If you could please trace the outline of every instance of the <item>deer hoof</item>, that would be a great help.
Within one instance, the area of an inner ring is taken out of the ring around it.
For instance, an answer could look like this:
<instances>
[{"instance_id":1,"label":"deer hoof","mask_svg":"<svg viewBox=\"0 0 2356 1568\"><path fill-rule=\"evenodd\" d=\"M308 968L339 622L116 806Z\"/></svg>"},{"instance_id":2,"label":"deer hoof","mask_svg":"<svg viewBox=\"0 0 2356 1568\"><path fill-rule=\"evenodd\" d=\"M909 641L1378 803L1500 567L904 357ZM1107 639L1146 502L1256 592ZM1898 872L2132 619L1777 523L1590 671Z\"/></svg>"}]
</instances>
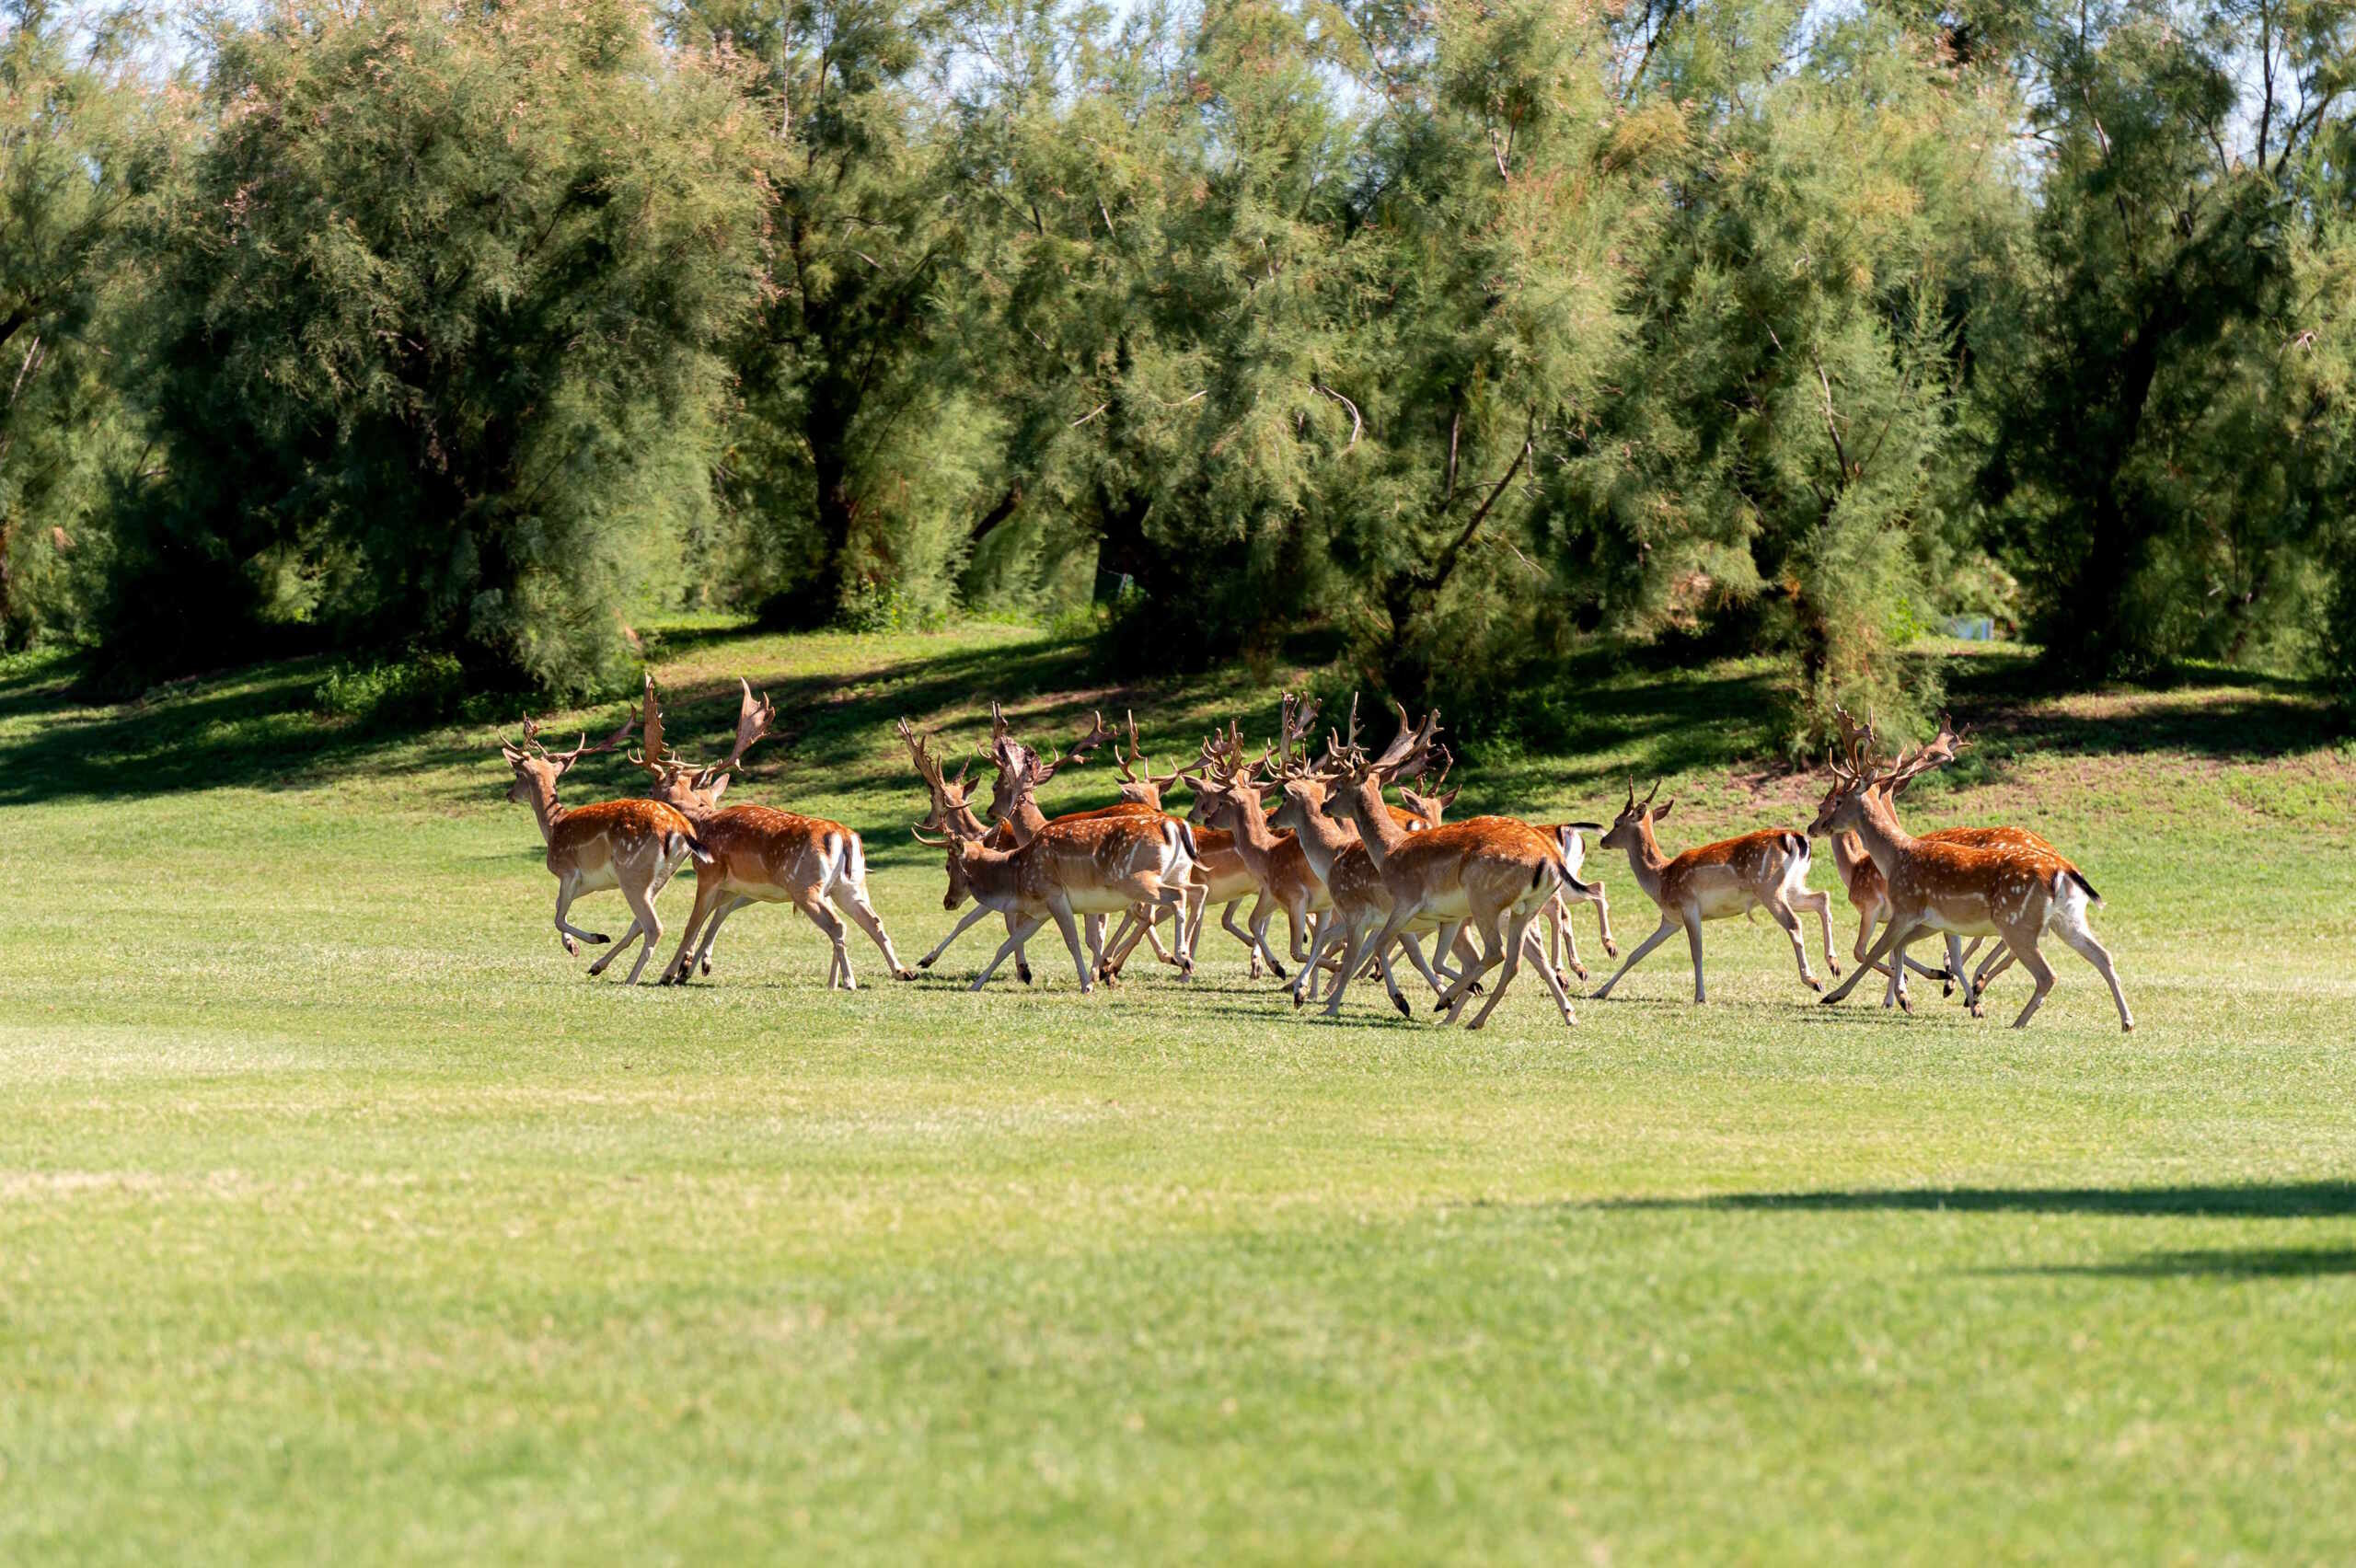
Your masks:
<instances>
[{"instance_id":1,"label":"deer hoof","mask_svg":"<svg viewBox=\"0 0 2356 1568\"><path fill-rule=\"evenodd\" d=\"M571 936L567 935L561 938L562 945L569 957L577 957L580 950L579 944Z\"/></svg>"},{"instance_id":2,"label":"deer hoof","mask_svg":"<svg viewBox=\"0 0 2356 1568\"><path fill-rule=\"evenodd\" d=\"M1579 981L1584 982L1589 978L1589 972L1586 966L1575 963L1572 968L1572 972Z\"/></svg>"},{"instance_id":3,"label":"deer hoof","mask_svg":"<svg viewBox=\"0 0 2356 1568\"><path fill-rule=\"evenodd\" d=\"M929 956L919 960L918 968L929 971L935 960Z\"/></svg>"},{"instance_id":4,"label":"deer hoof","mask_svg":"<svg viewBox=\"0 0 2356 1568\"><path fill-rule=\"evenodd\" d=\"M2122 1023L2122 1032L2131 1034L2136 1027L2131 1019Z\"/></svg>"},{"instance_id":5,"label":"deer hoof","mask_svg":"<svg viewBox=\"0 0 2356 1568\"><path fill-rule=\"evenodd\" d=\"M904 967L895 972L895 977L902 982L911 981L917 976L914 970Z\"/></svg>"},{"instance_id":6,"label":"deer hoof","mask_svg":"<svg viewBox=\"0 0 2356 1568\"><path fill-rule=\"evenodd\" d=\"M1394 994L1392 997L1392 1002L1403 1018L1412 1019L1412 1012L1403 996Z\"/></svg>"},{"instance_id":7,"label":"deer hoof","mask_svg":"<svg viewBox=\"0 0 2356 1568\"><path fill-rule=\"evenodd\" d=\"M1608 957L1616 958L1620 951L1615 943L1610 940L1606 940L1603 945Z\"/></svg>"},{"instance_id":8,"label":"deer hoof","mask_svg":"<svg viewBox=\"0 0 2356 1568\"><path fill-rule=\"evenodd\" d=\"M1803 977L1805 982L1812 989L1821 994L1823 990L1823 986L1821 981L1811 975Z\"/></svg>"}]
</instances>

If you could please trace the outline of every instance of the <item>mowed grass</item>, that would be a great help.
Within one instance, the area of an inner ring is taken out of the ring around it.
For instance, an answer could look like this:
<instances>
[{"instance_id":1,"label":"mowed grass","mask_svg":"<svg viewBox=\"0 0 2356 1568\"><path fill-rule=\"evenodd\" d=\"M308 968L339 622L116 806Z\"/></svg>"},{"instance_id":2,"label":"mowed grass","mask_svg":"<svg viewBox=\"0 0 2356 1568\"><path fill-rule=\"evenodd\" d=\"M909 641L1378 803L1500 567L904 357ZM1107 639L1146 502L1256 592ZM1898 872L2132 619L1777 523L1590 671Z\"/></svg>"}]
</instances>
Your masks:
<instances>
[{"instance_id":1,"label":"mowed grass","mask_svg":"<svg viewBox=\"0 0 2356 1568\"><path fill-rule=\"evenodd\" d=\"M1142 961L1120 991L1082 998L1055 942L1034 946L1039 985L962 990L990 949L979 929L924 980L895 985L855 935L856 994L827 993L816 933L774 908L735 917L709 981L680 991L587 981L549 928L553 885L485 727L387 736L305 711L313 665L235 673L121 708L82 707L61 666L19 666L0 686L0 1561L876 1560L1879 1561L2356 1558L2356 754L2330 739L2315 694L2212 672L2166 689L2043 701L1994 653L1958 672L1958 709L1989 728L1965 766L1908 797L1916 825L2005 820L2046 831L2090 874L2140 1026L2123 1037L2097 975L2054 946L2060 986L2028 1032L2004 1029L2027 986L2007 975L1978 1022L1926 988L1917 1016L1816 1006L1767 924L1709 927L1712 1005L1695 1009L1678 940L1566 1029L1527 977L1482 1034L1402 1021L1362 986L1340 1026L1297 1014L1215 934L1195 985ZM736 796L838 816L866 834L878 905L911 962L946 929L940 862L904 832L921 803L887 723L901 711L970 742L989 695L1012 698L1026 732L1068 735L1088 706L1135 707L1158 759L1234 709L1265 733L1283 669L1129 692L1091 689L1079 651L1027 633L784 640L688 625L662 644L680 744L719 749L740 669L779 695L782 732ZM1623 774L1670 767L1671 842L1808 817L1814 790L1752 764L1761 672L1724 664L1595 678L1570 755L1469 750L1460 807L1553 819L1609 813ZM1654 924L1623 864L1599 859L1625 944ZM627 765L600 757L567 782L575 802L629 790ZM1057 781L1057 806L1110 798L1102 764ZM627 923L609 894L578 912L615 934ZM1608 974L1584 909L1582 954Z\"/></svg>"}]
</instances>

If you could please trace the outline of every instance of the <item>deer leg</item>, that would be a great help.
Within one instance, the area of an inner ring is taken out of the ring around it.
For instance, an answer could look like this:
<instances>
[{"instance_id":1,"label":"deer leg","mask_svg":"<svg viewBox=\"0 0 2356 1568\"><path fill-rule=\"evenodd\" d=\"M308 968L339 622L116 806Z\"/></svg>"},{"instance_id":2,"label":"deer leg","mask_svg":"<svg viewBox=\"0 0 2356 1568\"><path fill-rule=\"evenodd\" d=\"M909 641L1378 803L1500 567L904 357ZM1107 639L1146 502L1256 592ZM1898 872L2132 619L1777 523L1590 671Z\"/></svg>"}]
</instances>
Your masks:
<instances>
[{"instance_id":1,"label":"deer leg","mask_svg":"<svg viewBox=\"0 0 2356 1568\"><path fill-rule=\"evenodd\" d=\"M1250 921L1251 928L1261 956L1265 958L1275 979L1281 983L1288 977L1287 972L1276 956L1267 940L1266 932L1276 912L1273 901L1265 895L1254 903ZM1287 909L1288 923L1294 929L1297 945L1300 919L1294 910Z\"/></svg>"},{"instance_id":2,"label":"deer leg","mask_svg":"<svg viewBox=\"0 0 2356 1568\"><path fill-rule=\"evenodd\" d=\"M832 951L826 987L835 989L838 976L843 989L857 989L848 955L844 923L820 898L815 889L805 889L801 896L794 900L795 905L828 940Z\"/></svg>"},{"instance_id":3,"label":"deer leg","mask_svg":"<svg viewBox=\"0 0 2356 1568\"><path fill-rule=\"evenodd\" d=\"M1311 936L1308 952L1297 971L1291 987L1294 1007L1299 1008L1307 1000L1307 992L1314 977L1320 973L1322 957L1339 924L1329 917L1319 921Z\"/></svg>"},{"instance_id":4,"label":"deer leg","mask_svg":"<svg viewBox=\"0 0 2356 1568\"><path fill-rule=\"evenodd\" d=\"M938 945L918 961L918 968L930 969L953 942L969 928L996 912L987 905L977 905L964 916ZM1011 932L1014 924L1011 918L1009 924Z\"/></svg>"},{"instance_id":5,"label":"deer leg","mask_svg":"<svg viewBox=\"0 0 2356 1568\"><path fill-rule=\"evenodd\" d=\"M1412 1011L1396 981L1388 954L1377 954L1373 963L1374 970L1382 981L1389 997L1403 1018L1412 1019Z\"/></svg>"},{"instance_id":6,"label":"deer leg","mask_svg":"<svg viewBox=\"0 0 2356 1568\"><path fill-rule=\"evenodd\" d=\"M1953 996L1957 983L1965 981L1966 967L1985 939L1975 937L1967 947L1951 934L1948 945L1949 963L1949 974L1943 986L1943 996Z\"/></svg>"},{"instance_id":7,"label":"deer leg","mask_svg":"<svg viewBox=\"0 0 2356 1568\"><path fill-rule=\"evenodd\" d=\"M593 932L570 925L566 917L572 904L578 895L579 879L573 872L560 877L554 921L568 956L577 956L579 949L576 940L595 945L603 945L609 940L606 935Z\"/></svg>"},{"instance_id":8,"label":"deer leg","mask_svg":"<svg viewBox=\"0 0 2356 1568\"><path fill-rule=\"evenodd\" d=\"M1996 977L2017 962L2010 947L1999 942L1995 950L1981 964L1971 982L1969 989L1969 1000L1974 1016L1982 1016L1984 1012L1984 995L1987 986Z\"/></svg>"},{"instance_id":9,"label":"deer leg","mask_svg":"<svg viewBox=\"0 0 2356 1568\"><path fill-rule=\"evenodd\" d=\"M1698 912L1689 909L1682 912L1682 923L1688 936L1693 973L1694 987L1694 1004L1701 1005L1706 1001L1703 971L1702 922Z\"/></svg>"},{"instance_id":10,"label":"deer leg","mask_svg":"<svg viewBox=\"0 0 2356 1568\"><path fill-rule=\"evenodd\" d=\"M1633 951L1618 970L1593 996L1593 999L1606 999L1623 977L1680 927L1680 917L1669 910L1663 910L1660 925Z\"/></svg>"},{"instance_id":11,"label":"deer leg","mask_svg":"<svg viewBox=\"0 0 2356 1568\"><path fill-rule=\"evenodd\" d=\"M1533 960L1539 961L1542 980L1546 981L1566 1025L1575 1027L1577 1021L1567 985L1562 975L1543 962L1545 954L1534 929L1525 928L1524 947Z\"/></svg>"},{"instance_id":12,"label":"deer leg","mask_svg":"<svg viewBox=\"0 0 2356 1568\"><path fill-rule=\"evenodd\" d=\"M1034 974L1027 962L1027 954L1019 943L1014 953L1017 977L1026 986L1033 985ZM1018 923L1018 917L1009 915L1006 923L1010 934L1015 929Z\"/></svg>"},{"instance_id":13,"label":"deer leg","mask_svg":"<svg viewBox=\"0 0 2356 1568\"><path fill-rule=\"evenodd\" d=\"M720 875L716 872L708 878L700 873L698 878L696 896L677 950L658 974L657 985L684 984L688 974L689 962L699 929L717 906L725 901Z\"/></svg>"},{"instance_id":14,"label":"deer leg","mask_svg":"<svg viewBox=\"0 0 2356 1568\"><path fill-rule=\"evenodd\" d=\"M1792 944L1802 981L1811 989L1821 993L1823 986L1810 970L1802 927L1794 908L1780 899L1761 900L1774 922L1784 930Z\"/></svg>"},{"instance_id":15,"label":"deer leg","mask_svg":"<svg viewBox=\"0 0 2356 1568\"><path fill-rule=\"evenodd\" d=\"M914 979L914 973L901 963L881 919L873 910L863 888L854 884L838 884L832 894L833 900L870 938L881 951L893 975L902 981ZM710 940L707 936L703 950L708 955Z\"/></svg>"},{"instance_id":16,"label":"deer leg","mask_svg":"<svg viewBox=\"0 0 2356 1568\"><path fill-rule=\"evenodd\" d=\"M1387 920L1376 940L1369 945L1365 939L1363 928L1353 934L1327 996L1323 1011L1326 1017L1337 1017L1346 987L1357 966L1366 961L1368 954L1384 951L1398 934L1393 921Z\"/></svg>"},{"instance_id":17,"label":"deer leg","mask_svg":"<svg viewBox=\"0 0 2356 1568\"><path fill-rule=\"evenodd\" d=\"M1830 894L1821 891L1807 891L1802 894L1791 896L1787 901L1792 909L1812 911L1819 923L1824 955L1830 974L1836 979L1840 976L1841 969L1834 951L1830 919L1831 902ZM1816 984L1810 976L1808 982L1812 986ZM1806 961L1803 953L1802 965L1806 969Z\"/></svg>"},{"instance_id":18,"label":"deer leg","mask_svg":"<svg viewBox=\"0 0 2356 1568\"><path fill-rule=\"evenodd\" d=\"M1886 960L1899 935L1898 927L1893 923L1841 983L1820 999L1827 1006L1842 1001L1868 973L1888 974L1886 966L1880 961Z\"/></svg>"},{"instance_id":19,"label":"deer leg","mask_svg":"<svg viewBox=\"0 0 2356 1568\"><path fill-rule=\"evenodd\" d=\"M2133 1032L2134 1022L2111 958L2106 948L2084 923L2082 915L2077 920L2058 924L2052 928L2064 942L2094 966L2108 985L2120 1018L2123 1032Z\"/></svg>"},{"instance_id":20,"label":"deer leg","mask_svg":"<svg viewBox=\"0 0 2356 1568\"><path fill-rule=\"evenodd\" d=\"M2028 970L2035 982L2035 992L2012 1026L2016 1029L2025 1028L2039 1007L2053 985L2055 974L2036 946L2036 932L2032 931L2020 938L2006 935L2006 942L2022 966Z\"/></svg>"},{"instance_id":21,"label":"deer leg","mask_svg":"<svg viewBox=\"0 0 2356 1568\"><path fill-rule=\"evenodd\" d=\"M755 901L749 897L739 895L723 904L705 927L697 949L695 963L698 971L706 976L710 974L713 949L719 926L726 919Z\"/></svg>"},{"instance_id":22,"label":"deer leg","mask_svg":"<svg viewBox=\"0 0 2356 1568\"><path fill-rule=\"evenodd\" d=\"M586 973L588 977L595 978L602 974L613 961L623 955L642 934L642 928L633 917L632 922L620 940L609 947L606 952L592 963Z\"/></svg>"},{"instance_id":23,"label":"deer leg","mask_svg":"<svg viewBox=\"0 0 2356 1568\"><path fill-rule=\"evenodd\" d=\"M1599 878L1589 884L1592 890L1591 899L1598 911L1600 937L1607 957L1617 956L1618 947L1611 929L1608 900L1603 882Z\"/></svg>"},{"instance_id":24,"label":"deer leg","mask_svg":"<svg viewBox=\"0 0 2356 1568\"><path fill-rule=\"evenodd\" d=\"M979 992L1000 963L1010 955L1019 951L1023 942L1045 923L1045 917L1024 917L1011 914L1008 917L1010 934L992 958L968 987L969 991ZM1073 947L1075 961L1079 956L1075 942Z\"/></svg>"},{"instance_id":25,"label":"deer leg","mask_svg":"<svg viewBox=\"0 0 2356 1568\"><path fill-rule=\"evenodd\" d=\"M1256 979L1260 972L1260 951L1258 941L1252 932L1237 924L1237 912L1241 902L1240 898L1222 906L1221 928L1245 948L1249 960L1248 978Z\"/></svg>"},{"instance_id":26,"label":"deer leg","mask_svg":"<svg viewBox=\"0 0 2356 1568\"><path fill-rule=\"evenodd\" d=\"M1092 979L1089 964L1082 954L1073 915L1068 902L1059 895L1049 900L1049 911L1063 936L1073 961L1082 994L1091 994L1093 989ZM1092 943L1096 929L1101 929L1101 919L1091 931Z\"/></svg>"},{"instance_id":27,"label":"deer leg","mask_svg":"<svg viewBox=\"0 0 2356 1568\"><path fill-rule=\"evenodd\" d=\"M642 929L644 937L636 960L624 984L632 986L638 984L648 959L662 938L662 926L654 906L654 901L644 881L634 879L625 871L618 888L636 917L633 929Z\"/></svg>"},{"instance_id":28,"label":"deer leg","mask_svg":"<svg viewBox=\"0 0 2356 1568\"><path fill-rule=\"evenodd\" d=\"M1398 945L1437 995L1444 989L1440 975L1443 972L1436 963L1426 963L1418 942L1413 935L1402 934ZM1435 956L1441 950L1441 940L1437 937L1434 945ZM1378 954L1378 960L1387 965L1389 953Z\"/></svg>"},{"instance_id":29,"label":"deer leg","mask_svg":"<svg viewBox=\"0 0 2356 1568\"><path fill-rule=\"evenodd\" d=\"M1530 928L1535 913L1525 915L1507 915L1505 965L1493 993L1467 1027L1473 1032L1482 1028L1492 1010L1499 1004L1519 970L1525 951L1536 952L1541 961L1537 967L1564 1012L1566 1023L1573 1021L1566 994L1532 938Z\"/></svg>"}]
</instances>

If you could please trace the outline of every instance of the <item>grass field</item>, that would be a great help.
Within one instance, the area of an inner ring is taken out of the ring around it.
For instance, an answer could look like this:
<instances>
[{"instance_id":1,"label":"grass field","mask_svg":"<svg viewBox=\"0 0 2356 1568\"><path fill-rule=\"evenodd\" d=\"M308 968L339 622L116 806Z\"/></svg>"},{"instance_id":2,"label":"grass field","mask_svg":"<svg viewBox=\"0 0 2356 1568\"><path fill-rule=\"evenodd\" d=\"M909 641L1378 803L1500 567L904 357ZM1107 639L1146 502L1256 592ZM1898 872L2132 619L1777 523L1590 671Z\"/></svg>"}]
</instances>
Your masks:
<instances>
[{"instance_id":1,"label":"grass field","mask_svg":"<svg viewBox=\"0 0 2356 1568\"><path fill-rule=\"evenodd\" d=\"M1692 1009L1681 942L1666 946L1568 1032L1527 978L1481 1035L1402 1022L1363 986L1344 1026L1297 1016L1215 936L1193 986L1159 969L1085 999L1053 945L1034 949L1041 985L961 990L988 949L976 932L931 977L894 985L863 942L855 995L824 991L824 945L778 909L736 917L709 982L680 991L586 981L549 927L554 884L484 726L389 735L306 710L317 665L231 673L116 709L85 706L62 664L16 664L1 678L0 990L0 1562L858 1559L1559 1561L2351 1560L2356 1535L2356 751L2331 740L2315 693L2235 675L2057 701L2027 696L2010 656L1983 652L1953 683L1981 747L1908 799L1912 824L2010 821L2042 829L2088 870L2140 1026L2122 1037L2098 976L2057 948L2058 989L2028 1032L2004 1029L2027 985L2007 975L1981 1022L1932 997L1917 1017L1814 1005L1772 926L1711 926L1712 1005ZM940 862L903 831L921 802L887 725L900 712L973 736L977 704L1005 694L1047 735L1094 704L1133 705L1161 752L1239 707L1265 731L1272 689L1239 674L1141 692L1089 690L1075 650L1013 630L895 640L755 638L698 624L663 640L676 740L716 747L741 669L778 696L782 732L736 796L837 815L867 834L878 906L911 959L945 930ZM1807 816L1814 790L1754 766L1760 671L1706 666L1596 679L1567 756L1470 753L1460 807L1556 818L1607 811L1624 772L1671 771L1674 842ZM1623 865L1598 859L1629 941L1653 923ZM627 765L602 757L567 781L572 801L629 791ZM1054 806L1110 798L1103 767L1057 781ZM598 929L627 924L609 894L579 906Z\"/></svg>"}]
</instances>

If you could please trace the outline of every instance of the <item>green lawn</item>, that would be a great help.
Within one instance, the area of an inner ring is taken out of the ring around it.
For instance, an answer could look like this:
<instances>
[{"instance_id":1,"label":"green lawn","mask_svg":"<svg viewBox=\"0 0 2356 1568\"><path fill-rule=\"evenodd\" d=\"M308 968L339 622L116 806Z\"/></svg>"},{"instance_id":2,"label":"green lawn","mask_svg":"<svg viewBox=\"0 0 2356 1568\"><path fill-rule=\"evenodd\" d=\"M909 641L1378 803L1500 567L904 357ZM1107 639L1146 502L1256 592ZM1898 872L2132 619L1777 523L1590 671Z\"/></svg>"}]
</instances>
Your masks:
<instances>
[{"instance_id":1,"label":"green lawn","mask_svg":"<svg viewBox=\"0 0 2356 1568\"><path fill-rule=\"evenodd\" d=\"M2039 828L2087 870L2140 1025L2122 1037L2098 976L2055 946L2060 986L2028 1032L2003 1028L2027 993L2016 971L1977 1022L1930 993L1918 1017L1814 1004L1770 925L1709 927L1713 1004L1696 1010L1676 941L1566 1030L1528 978L1480 1035L1400 1021L1364 986L1342 1027L1297 1015L1218 938L1191 987L1159 969L1083 999L1054 945L1034 948L1041 985L961 990L990 949L977 930L927 979L895 985L856 935L857 994L827 993L816 933L768 909L730 924L710 981L682 991L586 981L549 928L553 885L484 726L387 736L307 712L311 664L224 674L122 708L85 707L59 664L17 663L0 681L0 1562L800 1559L1777 1561L2356 1558L2356 764L2307 690L2212 672L2169 688L2050 701L2027 694L2010 656L1983 652L1954 682L1981 748L1908 799L1915 824L2004 820ZM901 711L975 736L977 707L1000 693L1046 735L1094 705L1130 706L1164 752L1239 707L1265 732L1274 687L1240 674L1147 691L1095 690L1076 650L987 628L934 639L756 639L698 624L663 640L676 740L716 749L740 668L778 695L781 732L737 796L839 816L867 834L878 906L911 959L945 929L940 863L904 832L922 802L887 726ZM1472 750L1459 809L1544 819L1608 812L1623 773L1673 767L1674 841L1807 817L1815 792L1752 764L1761 674L1733 664L1593 678L1566 757ZM1598 859L1629 942L1653 924L1623 864ZM567 782L575 801L629 790L627 766L600 757ZM1102 766L1057 781L1059 803L1110 798ZM609 894L580 906L599 929L627 924Z\"/></svg>"}]
</instances>

